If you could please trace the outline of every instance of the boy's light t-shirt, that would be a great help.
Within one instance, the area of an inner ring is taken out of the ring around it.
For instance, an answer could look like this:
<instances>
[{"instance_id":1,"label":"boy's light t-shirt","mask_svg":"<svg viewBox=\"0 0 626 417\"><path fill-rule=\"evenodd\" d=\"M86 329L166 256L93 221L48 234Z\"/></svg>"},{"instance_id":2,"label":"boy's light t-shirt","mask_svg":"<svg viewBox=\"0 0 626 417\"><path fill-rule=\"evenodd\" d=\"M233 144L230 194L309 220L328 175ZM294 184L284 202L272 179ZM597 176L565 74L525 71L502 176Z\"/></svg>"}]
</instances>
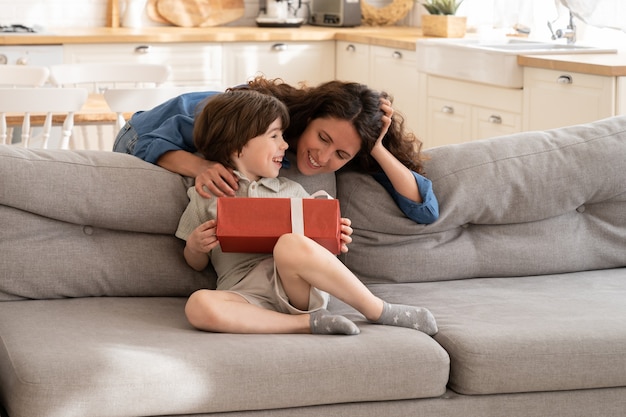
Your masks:
<instances>
[{"instance_id":1,"label":"boy's light t-shirt","mask_svg":"<svg viewBox=\"0 0 626 417\"><path fill-rule=\"evenodd\" d=\"M224 253L218 245L209 254L211 262L218 276L217 283L217 290L227 290L236 284L264 259L273 256L269 254L239 253ZM282 177L274 178L263 178L258 181L250 181L239 173L235 171L240 180L238 189L235 197L306 198L310 196L300 184L287 178ZM188 194L190 201L180 220L176 233L177 237L186 241L191 232L202 223L216 218L217 204L217 198L206 199L200 196L194 187L189 187Z\"/></svg>"}]
</instances>

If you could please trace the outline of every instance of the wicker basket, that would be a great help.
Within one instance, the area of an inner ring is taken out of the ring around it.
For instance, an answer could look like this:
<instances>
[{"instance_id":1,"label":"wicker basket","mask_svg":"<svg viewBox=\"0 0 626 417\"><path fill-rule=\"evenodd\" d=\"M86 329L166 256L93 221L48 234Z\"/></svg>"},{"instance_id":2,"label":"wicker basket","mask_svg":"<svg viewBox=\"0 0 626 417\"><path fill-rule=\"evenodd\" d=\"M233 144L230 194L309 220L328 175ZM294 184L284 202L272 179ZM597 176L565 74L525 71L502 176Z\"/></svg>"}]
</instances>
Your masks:
<instances>
[{"instance_id":1,"label":"wicker basket","mask_svg":"<svg viewBox=\"0 0 626 417\"><path fill-rule=\"evenodd\" d=\"M415 0L393 0L391 3L381 8L374 7L365 1L361 1L362 24L366 26L381 26L392 25L404 18L413 7L415 3Z\"/></svg>"},{"instance_id":2,"label":"wicker basket","mask_svg":"<svg viewBox=\"0 0 626 417\"><path fill-rule=\"evenodd\" d=\"M454 38L460 38L465 36L466 30L466 16L444 15L437 15L423 14L421 17L423 35L428 36Z\"/></svg>"}]
</instances>

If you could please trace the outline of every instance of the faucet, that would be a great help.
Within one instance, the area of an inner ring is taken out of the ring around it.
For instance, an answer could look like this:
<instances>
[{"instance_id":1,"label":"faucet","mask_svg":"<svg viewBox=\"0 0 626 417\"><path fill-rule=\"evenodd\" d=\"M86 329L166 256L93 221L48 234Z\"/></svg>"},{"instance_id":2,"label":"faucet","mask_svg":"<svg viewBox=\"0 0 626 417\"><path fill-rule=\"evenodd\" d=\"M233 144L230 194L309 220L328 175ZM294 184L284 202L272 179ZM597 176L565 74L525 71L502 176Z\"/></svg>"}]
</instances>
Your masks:
<instances>
[{"instance_id":1,"label":"faucet","mask_svg":"<svg viewBox=\"0 0 626 417\"><path fill-rule=\"evenodd\" d=\"M574 17L572 12L570 10L569 15L569 23L565 29L559 29L553 32L552 23L548 20L548 26L552 35L552 41L560 38L566 38L568 44L574 44L576 41L576 27L574 23Z\"/></svg>"}]
</instances>

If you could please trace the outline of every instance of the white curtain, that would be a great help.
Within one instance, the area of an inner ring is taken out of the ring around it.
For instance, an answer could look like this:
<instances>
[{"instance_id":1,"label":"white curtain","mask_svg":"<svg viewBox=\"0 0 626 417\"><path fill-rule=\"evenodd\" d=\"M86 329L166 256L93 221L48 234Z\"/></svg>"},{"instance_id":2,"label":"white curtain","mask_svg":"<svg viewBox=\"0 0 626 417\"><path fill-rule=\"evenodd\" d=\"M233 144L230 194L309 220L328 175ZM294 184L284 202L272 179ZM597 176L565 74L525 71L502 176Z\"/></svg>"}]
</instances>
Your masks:
<instances>
[{"instance_id":1,"label":"white curtain","mask_svg":"<svg viewBox=\"0 0 626 417\"><path fill-rule=\"evenodd\" d=\"M561 3L570 10L577 17L589 25L602 28L609 28L618 29L626 32L626 2L623 0L560 0Z\"/></svg>"}]
</instances>

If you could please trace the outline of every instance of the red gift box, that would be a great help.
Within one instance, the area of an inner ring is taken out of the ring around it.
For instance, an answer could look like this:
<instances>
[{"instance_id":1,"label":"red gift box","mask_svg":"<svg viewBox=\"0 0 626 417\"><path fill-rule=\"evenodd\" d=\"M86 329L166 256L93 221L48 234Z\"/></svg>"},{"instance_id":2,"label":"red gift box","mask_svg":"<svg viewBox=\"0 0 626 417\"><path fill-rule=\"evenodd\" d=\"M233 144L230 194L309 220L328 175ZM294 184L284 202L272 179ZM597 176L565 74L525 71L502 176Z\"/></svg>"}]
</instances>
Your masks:
<instances>
[{"instance_id":1,"label":"red gift box","mask_svg":"<svg viewBox=\"0 0 626 417\"><path fill-rule=\"evenodd\" d=\"M341 246L341 224L339 203L337 199L291 198L257 198L235 197L219 197L217 203L217 236L223 252L268 253L272 253L274 245L280 236L287 233L301 233L317 242L334 254L339 254Z\"/></svg>"}]
</instances>

